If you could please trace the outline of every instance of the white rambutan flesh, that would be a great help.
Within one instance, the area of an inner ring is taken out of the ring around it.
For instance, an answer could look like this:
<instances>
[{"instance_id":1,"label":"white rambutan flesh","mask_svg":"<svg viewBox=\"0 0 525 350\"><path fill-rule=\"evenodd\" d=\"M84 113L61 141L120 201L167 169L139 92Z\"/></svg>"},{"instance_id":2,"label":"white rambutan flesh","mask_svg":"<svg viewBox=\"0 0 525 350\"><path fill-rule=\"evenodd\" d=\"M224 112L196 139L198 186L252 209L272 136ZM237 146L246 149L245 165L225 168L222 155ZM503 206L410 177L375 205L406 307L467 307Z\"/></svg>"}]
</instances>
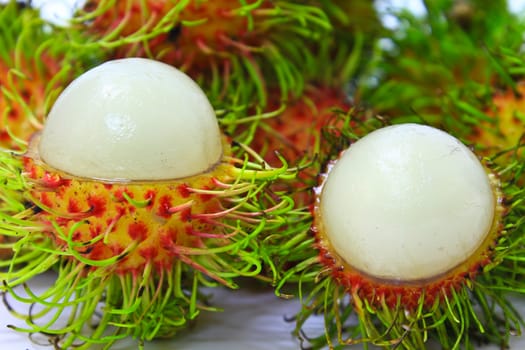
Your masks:
<instances>
[{"instance_id":1,"label":"white rambutan flesh","mask_svg":"<svg viewBox=\"0 0 525 350\"><path fill-rule=\"evenodd\" d=\"M203 173L218 163L222 155L222 138L214 111L203 91L192 79L172 66L157 61L140 58L128 58L106 62L86 72L71 83L60 95L50 111L41 135L38 152L41 159L51 167L76 176L112 180L151 180L176 179Z\"/></svg>"},{"instance_id":2,"label":"white rambutan flesh","mask_svg":"<svg viewBox=\"0 0 525 350\"><path fill-rule=\"evenodd\" d=\"M347 149L327 173L318 198L318 209L323 233L341 259L357 270L371 277L393 281L416 281L437 278L465 262L483 243L491 230L495 215L496 199L488 173L473 152L453 136L435 128L414 124L400 124L377 130L362 138Z\"/></svg>"}]
</instances>

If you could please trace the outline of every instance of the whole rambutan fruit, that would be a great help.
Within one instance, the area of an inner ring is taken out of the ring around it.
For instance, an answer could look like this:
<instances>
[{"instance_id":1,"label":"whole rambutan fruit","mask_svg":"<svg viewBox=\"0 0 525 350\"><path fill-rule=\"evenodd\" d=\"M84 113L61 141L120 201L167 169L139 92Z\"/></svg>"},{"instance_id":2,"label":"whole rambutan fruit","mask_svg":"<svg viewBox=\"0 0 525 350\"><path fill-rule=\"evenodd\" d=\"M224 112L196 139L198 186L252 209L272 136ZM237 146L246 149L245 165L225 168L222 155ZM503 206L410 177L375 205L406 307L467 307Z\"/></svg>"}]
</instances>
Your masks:
<instances>
[{"instance_id":1,"label":"whole rambutan fruit","mask_svg":"<svg viewBox=\"0 0 525 350\"><path fill-rule=\"evenodd\" d=\"M45 311L31 312L25 316L27 327L12 327L23 332L47 334L55 338L61 348L87 348L96 343L111 344L119 339L130 335L142 341L173 335L208 307L201 303L199 286L214 283L234 288L236 276L256 276L261 269L256 237L267 230L276 230L284 221L281 215L292 208L293 202L268 189L272 181L295 176L284 164L279 168L264 168L250 161L245 147L230 148L229 141L220 131L213 109L201 89L185 74L166 64L142 58L129 58L107 62L81 75L64 90L51 109L42 132L33 137L29 150L21 156L2 153L2 167L5 173L22 183L27 210L12 216L2 216L1 230L12 236L18 236L17 249L27 248L39 253L33 260L19 259L16 250L8 270L0 275L4 282L3 289L20 301L43 306ZM56 283L40 296L21 297L14 288L54 265L59 269ZM93 323L93 328L85 333L84 325ZM8 173L8 165L13 163L18 165ZM61 317L67 317L65 324L60 324Z\"/></svg>"},{"instance_id":2,"label":"whole rambutan fruit","mask_svg":"<svg viewBox=\"0 0 525 350\"><path fill-rule=\"evenodd\" d=\"M297 335L314 348L331 347L361 343L404 349L423 349L431 339L440 343L443 348L472 348L474 332L495 343L507 344L511 334L519 333L520 317L505 295L509 291L523 291L523 283L505 275L512 273L508 266L519 256L524 237L519 217L523 209L523 195L510 180L521 166L511 163L501 167L488 158L481 160L457 139L440 130L417 124L402 124L381 128L371 119L357 124L344 134L352 136L350 147L329 163L315 191L316 201L312 209L311 231L316 239L314 244L308 235L297 232L278 244L293 250L297 257L303 251L303 261L290 267L277 283L277 294L285 293L291 282L298 282L303 306L297 317ZM306 321L320 313L324 319L326 335L312 335L303 333ZM295 240L298 236L316 247L315 256L310 247L304 246L300 249Z\"/></svg>"},{"instance_id":3,"label":"whole rambutan fruit","mask_svg":"<svg viewBox=\"0 0 525 350\"><path fill-rule=\"evenodd\" d=\"M21 8L16 2L12 1L0 7L0 23L4 29L0 35L2 42L0 53L0 84L2 88L2 94L0 94L0 109L2 113L0 121L0 146L9 149L19 149L25 147L30 136L41 127L46 112L47 98L52 96L53 84L49 84L61 70L60 63L60 57L53 55L49 49L49 36L44 32L43 23L38 11L31 8Z\"/></svg>"},{"instance_id":4,"label":"whole rambutan fruit","mask_svg":"<svg viewBox=\"0 0 525 350\"><path fill-rule=\"evenodd\" d=\"M469 136L469 140L474 143L485 146L484 152L488 154L513 149L518 149L525 147L525 101L524 97L525 91L525 84L522 82L518 82L514 89L496 92L493 98L492 105L485 114L487 117L476 126L474 132Z\"/></svg>"},{"instance_id":5,"label":"whole rambutan fruit","mask_svg":"<svg viewBox=\"0 0 525 350\"><path fill-rule=\"evenodd\" d=\"M265 162L271 166L277 166L282 162L282 158L286 159L287 163L299 169L297 177L294 182L286 181L286 186L293 186L287 190L294 199L297 207L313 205L313 195L311 189L316 185L318 174L321 170L318 165L324 162L318 158L334 152L327 149L333 147L331 143L325 142L323 133L328 129L335 133L348 120L346 116L351 111L351 105L343 90L325 86L318 86L310 85L302 96L298 98L292 98L282 103L278 92L270 93L270 103L269 108L274 110L258 120L256 129L249 144L256 152L262 156Z\"/></svg>"},{"instance_id":6,"label":"whole rambutan fruit","mask_svg":"<svg viewBox=\"0 0 525 350\"><path fill-rule=\"evenodd\" d=\"M300 92L303 86L303 79L301 67L304 57L312 54L309 50L308 43L313 42L330 29L330 25L322 10L316 6L297 1L254 1L226 0L221 1L181 0L164 0L160 1L128 0L116 3L112 0L88 1L88 3L74 21L81 24L80 29L90 32L97 44L113 49L113 57L148 57L163 61L181 69L205 87L210 98L239 100L243 103L256 101L261 105L266 105L266 86L278 86L284 95Z\"/></svg>"}]
</instances>

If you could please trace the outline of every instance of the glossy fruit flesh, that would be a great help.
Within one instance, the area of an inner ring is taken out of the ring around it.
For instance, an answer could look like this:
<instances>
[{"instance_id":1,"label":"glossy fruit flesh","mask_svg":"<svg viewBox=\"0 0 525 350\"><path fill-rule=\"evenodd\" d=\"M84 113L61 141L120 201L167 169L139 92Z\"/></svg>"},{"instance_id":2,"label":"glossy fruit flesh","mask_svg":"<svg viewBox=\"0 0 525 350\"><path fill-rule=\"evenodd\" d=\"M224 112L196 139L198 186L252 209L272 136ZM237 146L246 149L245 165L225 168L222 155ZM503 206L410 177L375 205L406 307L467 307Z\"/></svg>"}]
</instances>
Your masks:
<instances>
[{"instance_id":1,"label":"glossy fruit flesh","mask_svg":"<svg viewBox=\"0 0 525 350\"><path fill-rule=\"evenodd\" d=\"M450 136L433 128L409 124L384 128L370 134L351 146L336 163L331 165L322 185L318 190L315 211L315 229L323 263L329 266L340 283L373 303L384 299L393 306L401 298L403 305L417 306L420 297L424 297L427 305L431 305L442 290L448 291L460 285L467 276L472 278L479 268L490 262L490 247L494 244L502 213L501 202L497 179L486 171L466 147Z\"/></svg>"},{"instance_id":2,"label":"glossy fruit flesh","mask_svg":"<svg viewBox=\"0 0 525 350\"><path fill-rule=\"evenodd\" d=\"M164 180L185 177L205 172L219 162L222 156L222 139L215 113L202 89L186 75L173 67L157 61L141 58L129 58L106 62L86 72L74 80L60 95L49 113L41 137L38 152L43 161L48 165L75 176L113 181L118 180Z\"/></svg>"}]
</instances>

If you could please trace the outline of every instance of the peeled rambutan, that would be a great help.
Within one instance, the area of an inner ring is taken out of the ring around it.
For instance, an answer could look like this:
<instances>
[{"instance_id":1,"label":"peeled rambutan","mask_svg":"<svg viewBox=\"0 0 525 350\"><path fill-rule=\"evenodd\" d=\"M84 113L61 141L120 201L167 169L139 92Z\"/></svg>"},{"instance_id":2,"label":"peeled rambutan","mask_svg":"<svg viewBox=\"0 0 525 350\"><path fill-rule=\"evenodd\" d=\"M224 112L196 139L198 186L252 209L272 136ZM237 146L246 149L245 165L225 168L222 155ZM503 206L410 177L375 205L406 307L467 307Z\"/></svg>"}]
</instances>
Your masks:
<instances>
[{"instance_id":1,"label":"peeled rambutan","mask_svg":"<svg viewBox=\"0 0 525 350\"><path fill-rule=\"evenodd\" d=\"M0 274L5 292L28 304L41 305L45 311L31 312L26 317L27 327L12 327L18 330L33 333L38 332L55 337L62 348L76 347L87 348L96 343L110 344L119 339L130 335L142 341L173 335L197 316L200 310L210 308L202 302L198 287L215 283L235 288L235 277L257 275L262 267L257 255L257 235L266 230L275 230L285 221L279 216L291 208L290 200L268 190L271 181L294 176L285 164L280 168L263 168L247 159L246 147L235 151L220 131L213 109L201 89L185 74L166 64L142 58L129 58L107 62L81 75L64 90L51 109L42 132L32 138L29 150L21 156L2 154L2 167L8 176L19 176L28 209L10 217L2 216L1 231L20 237L16 247L37 252L33 260L19 259L16 251L8 270ZM21 297L14 287L55 265L59 273L55 284L40 296ZM7 173L8 162L19 165ZM84 325L93 323L93 328L85 333ZM61 317L67 317L65 324L60 324Z\"/></svg>"},{"instance_id":2,"label":"peeled rambutan","mask_svg":"<svg viewBox=\"0 0 525 350\"><path fill-rule=\"evenodd\" d=\"M362 129L354 128L355 135L362 135L335 159L329 162L315 191L316 201L312 211L311 231L315 238L316 255L307 247L303 247L303 262L293 265L277 284L277 293L284 293L289 281L299 281L304 306L297 316L297 334L315 348L362 343L405 349L423 349L432 338L446 348L470 347L472 333L481 334L495 342L506 343L510 335L520 330L519 316L504 295L509 290L519 291L523 284L503 277L503 271L510 271L504 260L513 261L518 255L523 239L517 217L523 196L506 178L519 170L519 166L500 168L486 157L481 161L471 150L454 137L438 129L418 124L400 124L378 129L371 120L365 122ZM305 322L319 312L324 316L326 335L314 336L303 333ZM297 233L280 243L287 247L301 234ZM485 305L497 306L497 312Z\"/></svg>"}]
</instances>

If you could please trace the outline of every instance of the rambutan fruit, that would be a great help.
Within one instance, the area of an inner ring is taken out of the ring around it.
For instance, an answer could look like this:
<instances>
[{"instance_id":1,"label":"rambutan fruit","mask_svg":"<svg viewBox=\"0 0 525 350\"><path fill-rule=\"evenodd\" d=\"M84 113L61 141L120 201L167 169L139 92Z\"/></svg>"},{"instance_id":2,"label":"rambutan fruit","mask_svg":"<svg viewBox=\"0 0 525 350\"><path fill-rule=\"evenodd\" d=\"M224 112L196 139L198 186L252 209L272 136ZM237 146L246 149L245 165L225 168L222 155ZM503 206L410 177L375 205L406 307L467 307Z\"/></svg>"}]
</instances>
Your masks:
<instances>
[{"instance_id":1,"label":"rambutan fruit","mask_svg":"<svg viewBox=\"0 0 525 350\"><path fill-rule=\"evenodd\" d=\"M22 8L15 2L11 1L0 8L0 23L4 29L1 34L2 42L0 57L0 84L2 88L2 94L0 94L0 109L2 113L0 121L0 146L9 149L19 149L25 147L30 136L41 127L44 117L47 103L46 96L52 97L51 91L45 91L54 87L49 82L61 71L59 58L53 56L45 47L48 38L43 30L43 22L36 10L29 8Z\"/></svg>"},{"instance_id":2,"label":"rambutan fruit","mask_svg":"<svg viewBox=\"0 0 525 350\"><path fill-rule=\"evenodd\" d=\"M67 38L76 38L64 28L52 25L42 18L39 10L15 1L10 1L0 7L0 25L3 29L0 34L0 84L2 88L0 96L0 147L13 150L25 150L31 135L41 129L46 115L50 106L64 85L66 85L83 70L101 60L101 52L97 48L89 47L71 46Z\"/></svg>"},{"instance_id":3,"label":"rambutan fruit","mask_svg":"<svg viewBox=\"0 0 525 350\"><path fill-rule=\"evenodd\" d=\"M54 337L61 348L87 348L96 343L111 344L122 337L131 336L142 341L173 335L197 316L200 310L210 308L202 302L199 286L219 284L234 288L236 276L257 276L261 269L256 237L267 230L276 230L285 220L280 216L293 207L293 201L270 190L272 181L295 176L284 163L280 168L265 168L249 160L250 153L245 146L230 147L230 140L222 134L212 107L200 87L185 74L164 63L142 58L128 58L107 62L88 71L72 82L60 95L51 109L42 132L32 138L29 150L21 156L3 153L2 169L12 162L18 165L7 174L22 183L27 209L13 216L2 216L1 229L9 235L19 237L18 249L28 247L39 253L33 260L19 259L16 252L6 272L0 274L4 291L18 300L33 305L28 315L22 316L29 326L12 328L29 333L41 333ZM14 287L55 265L59 273L55 284L41 295L20 296ZM85 330L85 325L94 323L93 329Z\"/></svg>"},{"instance_id":4,"label":"rambutan fruit","mask_svg":"<svg viewBox=\"0 0 525 350\"><path fill-rule=\"evenodd\" d=\"M282 112L268 118L262 119L253 141L250 145L260 154L264 154L264 159L271 165L279 164L282 160L277 156L276 151L292 164L299 164L303 158L312 159L319 151L321 134L323 127L327 127L330 123L337 111L344 113L352 107L343 91L335 88L312 85L308 87L304 94L300 98L290 99L283 107ZM277 111L279 98L272 94L274 103ZM334 124L333 129L337 128Z\"/></svg>"},{"instance_id":5,"label":"rambutan fruit","mask_svg":"<svg viewBox=\"0 0 525 350\"><path fill-rule=\"evenodd\" d=\"M297 335L314 348L331 347L361 343L404 349L424 349L432 338L444 348L472 348L474 332L498 344L507 344L511 334L520 333L520 316L505 296L506 291L523 291L523 282L504 278L502 272L513 273L504 262L518 259L524 238L519 216L523 208L523 195L508 178L519 171L519 165L500 167L489 158L481 160L458 139L438 129L418 124L402 124L379 128L375 120L365 120L348 129L344 134L353 136L349 147L328 164L315 191L316 200L312 210L311 232L315 238L314 244L305 233L288 237L280 246L289 248L294 244L296 257L302 249L304 260L283 273L277 284L277 294L285 293L290 283L298 280L303 306L297 317ZM302 332L307 320L319 313L324 317L326 334L313 336ZM300 248L294 241L297 236L315 245L316 255L307 245Z\"/></svg>"},{"instance_id":6,"label":"rambutan fruit","mask_svg":"<svg viewBox=\"0 0 525 350\"><path fill-rule=\"evenodd\" d=\"M525 102L524 98L525 90L525 84L522 82L518 82L514 89L496 92L493 98L492 105L486 113L487 118L479 123L475 128L474 132L469 136L469 141L484 146L484 153L493 153L511 149L519 149L525 146Z\"/></svg>"},{"instance_id":7,"label":"rambutan fruit","mask_svg":"<svg viewBox=\"0 0 525 350\"><path fill-rule=\"evenodd\" d=\"M326 34L315 46L315 54L303 61L303 76L307 83L301 95L297 96L290 94L283 100L281 90L270 89L268 93L268 105L258 117L255 123L247 123L248 129L255 128L255 133L248 133L247 143L269 164L274 166L280 163L281 156L291 165L299 169L295 184L286 182L293 187L289 190L299 208L313 204L313 194L311 190L317 183L317 176L322 170L322 165L327 161L326 156L338 152L345 146L327 139L342 139L339 131L345 129L344 125L354 121L363 109L355 106L350 81L358 81L365 60L363 52L363 37L349 42L345 40L339 42L337 33ZM224 125L230 123L237 127L244 124L243 119L223 118ZM243 128L238 128L233 131L239 136L243 133ZM367 118L363 112L361 119Z\"/></svg>"},{"instance_id":8,"label":"rambutan fruit","mask_svg":"<svg viewBox=\"0 0 525 350\"><path fill-rule=\"evenodd\" d=\"M520 80L522 72L516 69L516 61L521 61L520 54L524 23L499 2L487 4L481 1L460 2L424 3L426 13L419 17L406 11L388 13L400 23L381 43L382 48L375 62L375 74L370 80L372 84L362 84L359 92L361 100L365 102L379 115L391 119L393 123L412 122L429 124L452 132L463 139L468 139L480 122L491 119L486 113L495 93L503 88L515 90L516 80ZM458 9L461 2L469 7L468 14L459 15Z\"/></svg>"},{"instance_id":9,"label":"rambutan fruit","mask_svg":"<svg viewBox=\"0 0 525 350\"><path fill-rule=\"evenodd\" d=\"M317 165L323 162L318 158L331 153L327 148L332 146L323 139L323 131L328 128L333 131L338 130L345 121L346 114L351 110L351 106L342 89L338 89L327 86L318 86L310 85L302 96L298 98L292 98L284 103L280 102L279 93L270 93L270 107L275 111L257 122L257 127L249 144L270 166L278 166L284 157L287 163L299 169L298 175L294 182L286 181L286 186L291 186L288 191L294 199L297 207L310 206L313 202L313 195L311 189L317 184L317 175L321 170Z\"/></svg>"},{"instance_id":10,"label":"rambutan fruit","mask_svg":"<svg viewBox=\"0 0 525 350\"><path fill-rule=\"evenodd\" d=\"M168 0L158 1L132 0L116 2L112 0L88 1L88 3L74 21L81 24L80 29L90 32L97 44L112 49L114 58L127 57L148 57L168 63L182 70L204 87L212 100L228 99L243 103L256 101L260 105L266 105L266 87L278 85L285 97L290 93L298 94L304 86L301 65L305 56L311 55L307 44L315 41L325 32L330 31L330 25L323 11L316 6L297 1L237 0L208 1L196 0Z\"/></svg>"}]
</instances>

